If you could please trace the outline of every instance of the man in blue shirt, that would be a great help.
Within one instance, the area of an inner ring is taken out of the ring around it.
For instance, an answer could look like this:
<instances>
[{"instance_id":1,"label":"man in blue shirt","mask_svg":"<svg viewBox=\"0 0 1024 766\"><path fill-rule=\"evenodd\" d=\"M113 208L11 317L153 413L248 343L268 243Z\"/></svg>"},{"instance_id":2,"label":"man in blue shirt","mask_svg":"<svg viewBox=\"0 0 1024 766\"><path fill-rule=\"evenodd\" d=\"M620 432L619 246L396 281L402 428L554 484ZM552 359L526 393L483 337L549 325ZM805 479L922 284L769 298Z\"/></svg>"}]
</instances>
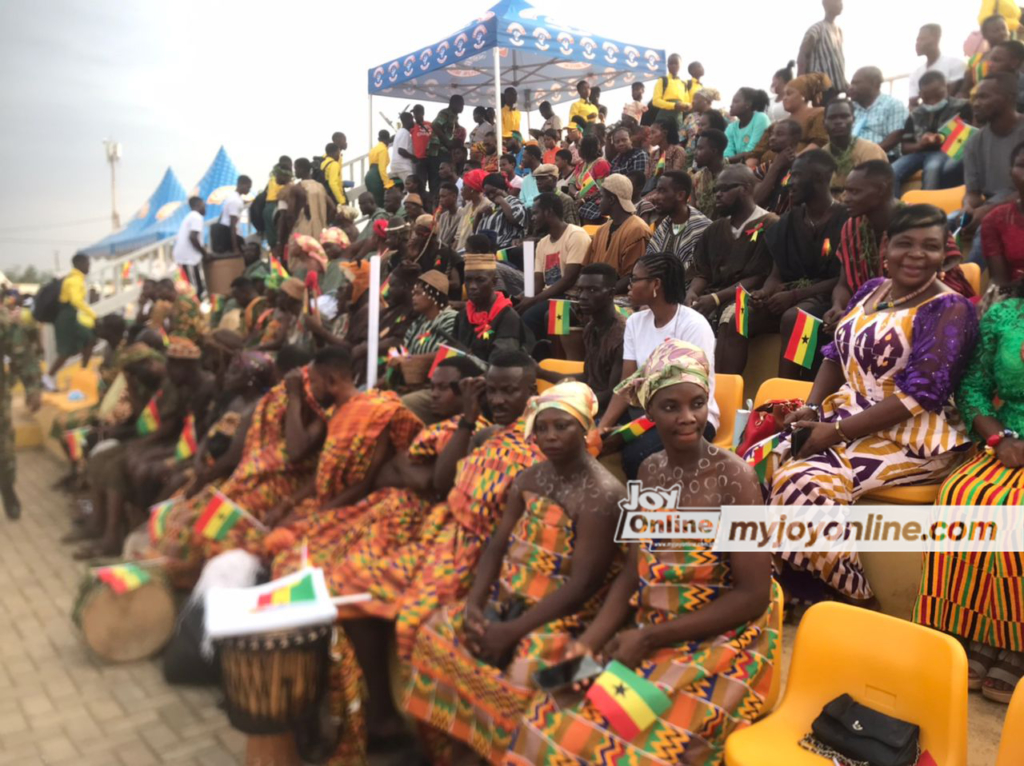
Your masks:
<instances>
[{"instance_id":1,"label":"man in blue shirt","mask_svg":"<svg viewBox=\"0 0 1024 766\"><path fill-rule=\"evenodd\" d=\"M532 205L539 193L537 182L532 173L542 164L542 152L538 146L532 144L523 147L522 167L526 172L522 179L522 184L520 190L519 199L528 210Z\"/></svg>"},{"instance_id":2,"label":"man in blue shirt","mask_svg":"<svg viewBox=\"0 0 1024 766\"><path fill-rule=\"evenodd\" d=\"M890 95L881 93L883 78L882 72L876 67L863 67L855 72L849 87L848 95L854 104L854 117L853 136L873 142L881 146L891 160L899 157L901 139L909 113L905 104Z\"/></svg>"}]
</instances>

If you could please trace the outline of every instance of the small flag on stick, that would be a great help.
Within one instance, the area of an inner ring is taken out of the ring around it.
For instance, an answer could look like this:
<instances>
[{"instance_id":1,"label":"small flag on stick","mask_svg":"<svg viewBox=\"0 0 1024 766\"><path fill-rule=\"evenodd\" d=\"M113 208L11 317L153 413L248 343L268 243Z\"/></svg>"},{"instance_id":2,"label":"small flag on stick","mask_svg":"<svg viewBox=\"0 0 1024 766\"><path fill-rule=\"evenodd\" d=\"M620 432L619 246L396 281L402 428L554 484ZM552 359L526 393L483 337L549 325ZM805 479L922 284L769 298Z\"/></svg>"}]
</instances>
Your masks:
<instances>
[{"instance_id":1,"label":"small flag on stick","mask_svg":"<svg viewBox=\"0 0 1024 766\"><path fill-rule=\"evenodd\" d=\"M155 395L144 408L138 418L136 424L137 433L141 436L145 436L154 433L160 427L161 421L157 399L159 395Z\"/></svg>"},{"instance_id":2,"label":"small flag on stick","mask_svg":"<svg viewBox=\"0 0 1024 766\"><path fill-rule=\"evenodd\" d=\"M751 455L748 459L748 463L753 467L758 477L759 481L763 482L767 480L768 459L770 455L778 446L781 442L782 437L781 434L777 434L755 446Z\"/></svg>"},{"instance_id":3,"label":"small flag on stick","mask_svg":"<svg viewBox=\"0 0 1024 766\"><path fill-rule=\"evenodd\" d=\"M642 416L619 428L612 432L613 435L620 435L626 443L630 443L649 431L655 426L654 421L645 416Z\"/></svg>"},{"instance_id":4,"label":"small flag on stick","mask_svg":"<svg viewBox=\"0 0 1024 766\"><path fill-rule=\"evenodd\" d=\"M736 289L735 308L736 331L743 337L749 337L749 299L750 295L746 289L741 285L737 285Z\"/></svg>"},{"instance_id":5,"label":"small flag on stick","mask_svg":"<svg viewBox=\"0 0 1024 766\"><path fill-rule=\"evenodd\" d=\"M93 572L97 579L110 587L116 595L120 595L134 590L150 581L150 573L136 564L127 563L94 569Z\"/></svg>"},{"instance_id":6,"label":"small flag on stick","mask_svg":"<svg viewBox=\"0 0 1024 766\"><path fill-rule=\"evenodd\" d=\"M548 322L548 335L555 336L562 336L570 334L570 324L571 306L570 301L558 299L549 299Z\"/></svg>"},{"instance_id":7,"label":"small flag on stick","mask_svg":"<svg viewBox=\"0 0 1024 766\"><path fill-rule=\"evenodd\" d=\"M617 312L627 319L633 314L632 308L627 307L616 304L615 307L616 312Z\"/></svg>"},{"instance_id":8,"label":"small flag on stick","mask_svg":"<svg viewBox=\"0 0 1024 766\"><path fill-rule=\"evenodd\" d=\"M316 599L312 574L308 574L294 584L283 586L262 594L258 598L255 612L286 605L303 602L310 602Z\"/></svg>"},{"instance_id":9,"label":"small flag on stick","mask_svg":"<svg viewBox=\"0 0 1024 766\"><path fill-rule=\"evenodd\" d=\"M438 349L431 367L428 373L428 378L432 377L433 374L439 364L446 359L452 358L458 356L465 356L464 352L458 350L447 345L441 344Z\"/></svg>"},{"instance_id":10,"label":"small flag on stick","mask_svg":"<svg viewBox=\"0 0 1024 766\"><path fill-rule=\"evenodd\" d=\"M509 262L508 253L507 249L499 249L496 254L496 259L498 262L507 263Z\"/></svg>"},{"instance_id":11,"label":"small flag on stick","mask_svg":"<svg viewBox=\"0 0 1024 766\"><path fill-rule=\"evenodd\" d=\"M785 358L808 369L812 367L819 341L819 329L823 321L799 308L798 315L784 354Z\"/></svg>"},{"instance_id":12,"label":"small flag on stick","mask_svg":"<svg viewBox=\"0 0 1024 766\"><path fill-rule=\"evenodd\" d=\"M123 262L122 267L121 274L122 282L126 282L130 280L132 271L132 262L131 260Z\"/></svg>"},{"instance_id":13,"label":"small flag on stick","mask_svg":"<svg viewBox=\"0 0 1024 766\"><path fill-rule=\"evenodd\" d=\"M175 453L177 460L182 461L187 460L193 456L197 450L197 438L195 426L195 422L193 414L189 413L185 419L184 425L177 444Z\"/></svg>"},{"instance_id":14,"label":"small flag on stick","mask_svg":"<svg viewBox=\"0 0 1024 766\"><path fill-rule=\"evenodd\" d=\"M221 493L217 492L207 505L204 511L196 522L195 531L208 539L219 542L223 540L234 526L242 519L243 515L249 516L238 506Z\"/></svg>"},{"instance_id":15,"label":"small flag on stick","mask_svg":"<svg viewBox=\"0 0 1024 766\"><path fill-rule=\"evenodd\" d=\"M939 129L938 133L943 136L944 140L940 150L954 160L960 160L963 156L967 140L974 133L975 128L964 122L962 118L958 116L949 121Z\"/></svg>"},{"instance_id":16,"label":"small flag on stick","mask_svg":"<svg viewBox=\"0 0 1024 766\"><path fill-rule=\"evenodd\" d=\"M656 685L614 659L597 678L585 696L589 703L606 718L614 731L625 740L632 740L652 726L661 714L665 713L671 705L671 699Z\"/></svg>"},{"instance_id":17,"label":"small flag on stick","mask_svg":"<svg viewBox=\"0 0 1024 766\"><path fill-rule=\"evenodd\" d=\"M85 448L90 428L86 427L82 427L66 431L64 437L68 452L69 458L72 463L76 463L83 459L85 455Z\"/></svg>"},{"instance_id":18,"label":"small flag on stick","mask_svg":"<svg viewBox=\"0 0 1024 766\"><path fill-rule=\"evenodd\" d=\"M223 311L226 304L226 298L222 295L214 294L216 295L211 295L211 313L216 316L219 316Z\"/></svg>"},{"instance_id":19,"label":"small flag on stick","mask_svg":"<svg viewBox=\"0 0 1024 766\"><path fill-rule=\"evenodd\" d=\"M162 539L166 531L167 520L172 509L176 504L176 500L172 499L157 504L150 507L150 516L148 525L148 529L151 542L155 543Z\"/></svg>"},{"instance_id":20,"label":"small flag on stick","mask_svg":"<svg viewBox=\"0 0 1024 766\"><path fill-rule=\"evenodd\" d=\"M275 255L271 254L270 257L270 269L272 274L282 280L288 279L290 276L286 269L283 266L280 261Z\"/></svg>"}]
</instances>

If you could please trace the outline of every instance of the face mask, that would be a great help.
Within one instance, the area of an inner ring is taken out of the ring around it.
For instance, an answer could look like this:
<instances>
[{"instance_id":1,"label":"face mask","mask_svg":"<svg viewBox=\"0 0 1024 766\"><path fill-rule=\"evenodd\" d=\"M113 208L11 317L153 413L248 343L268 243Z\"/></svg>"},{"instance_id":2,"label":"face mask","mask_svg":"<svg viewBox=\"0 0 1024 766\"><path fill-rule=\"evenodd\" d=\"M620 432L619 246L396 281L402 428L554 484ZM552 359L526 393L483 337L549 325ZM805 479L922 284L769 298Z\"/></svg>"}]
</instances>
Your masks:
<instances>
[{"instance_id":1,"label":"face mask","mask_svg":"<svg viewBox=\"0 0 1024 766\"><path fill-rule=\"evenodd\" d=\"M948 104L948 99L944 99L937 103L932 105L922 104L924 110L930 113L935 113L945 109Z\"/></svg>"}]
</instances>

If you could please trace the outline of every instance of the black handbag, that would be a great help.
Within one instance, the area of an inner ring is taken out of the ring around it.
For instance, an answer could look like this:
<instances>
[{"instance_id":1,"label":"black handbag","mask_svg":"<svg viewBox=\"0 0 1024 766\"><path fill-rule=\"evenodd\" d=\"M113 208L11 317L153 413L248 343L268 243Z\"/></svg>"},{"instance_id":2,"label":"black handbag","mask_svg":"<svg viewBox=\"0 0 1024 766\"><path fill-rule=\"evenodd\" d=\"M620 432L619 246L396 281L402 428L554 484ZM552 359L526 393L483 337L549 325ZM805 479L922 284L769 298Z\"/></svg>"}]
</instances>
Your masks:
<instances>
[{"instance_id":1,"label":"black handbag","mask_svg":"<svg viewBox=\"0 0 1024 766\"><path fill-rule=\"evenodd\" d=\"M917 763L920 755L918 726L889 716L858 703L849 694L843 694L827 704L812 725L812 734L805 736L800 745L806 749L826 757L834 758L845 766L912 766Z\"/></svg>"}]
</instances>

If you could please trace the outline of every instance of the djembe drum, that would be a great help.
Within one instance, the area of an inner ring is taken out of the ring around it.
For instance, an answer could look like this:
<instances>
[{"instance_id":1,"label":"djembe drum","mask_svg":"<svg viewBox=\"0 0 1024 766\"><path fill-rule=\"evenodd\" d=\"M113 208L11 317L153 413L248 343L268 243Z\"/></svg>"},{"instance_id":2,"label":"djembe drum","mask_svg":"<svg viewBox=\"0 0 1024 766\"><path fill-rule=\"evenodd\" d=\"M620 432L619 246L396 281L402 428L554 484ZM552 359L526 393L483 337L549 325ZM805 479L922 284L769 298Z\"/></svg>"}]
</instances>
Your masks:
<instances>
[{"instance_id":1,"label":"djembe drum","mask_svg":"<svg viewBox=\"0 0 1024 766\"><path fill-rule=\"evenodd\" d=\"M176 616L176 607L172 590L161 574L150 571L146 582L119 594L111 585L101 580L92 572L83 580L73 611L73 621L81 629L84 642L93 653L105 661L117 663L136 661L154 656L166 645L173 635Z\"/></svg>"},{"instance_id":2,"label":"djembe drum","mask_svg":"<svg viewBox=\"0 0 1024 766\"><path fill-rule=\"evenodd\" d=\"M315 714L326 689L332 626L322 625L287 631L217 639L216 643L221 662L222 682L230 721L235 728L249 735L246 758L246 766L301 766L294 734L295 728Z\"/></svg>"}]
</instances>

